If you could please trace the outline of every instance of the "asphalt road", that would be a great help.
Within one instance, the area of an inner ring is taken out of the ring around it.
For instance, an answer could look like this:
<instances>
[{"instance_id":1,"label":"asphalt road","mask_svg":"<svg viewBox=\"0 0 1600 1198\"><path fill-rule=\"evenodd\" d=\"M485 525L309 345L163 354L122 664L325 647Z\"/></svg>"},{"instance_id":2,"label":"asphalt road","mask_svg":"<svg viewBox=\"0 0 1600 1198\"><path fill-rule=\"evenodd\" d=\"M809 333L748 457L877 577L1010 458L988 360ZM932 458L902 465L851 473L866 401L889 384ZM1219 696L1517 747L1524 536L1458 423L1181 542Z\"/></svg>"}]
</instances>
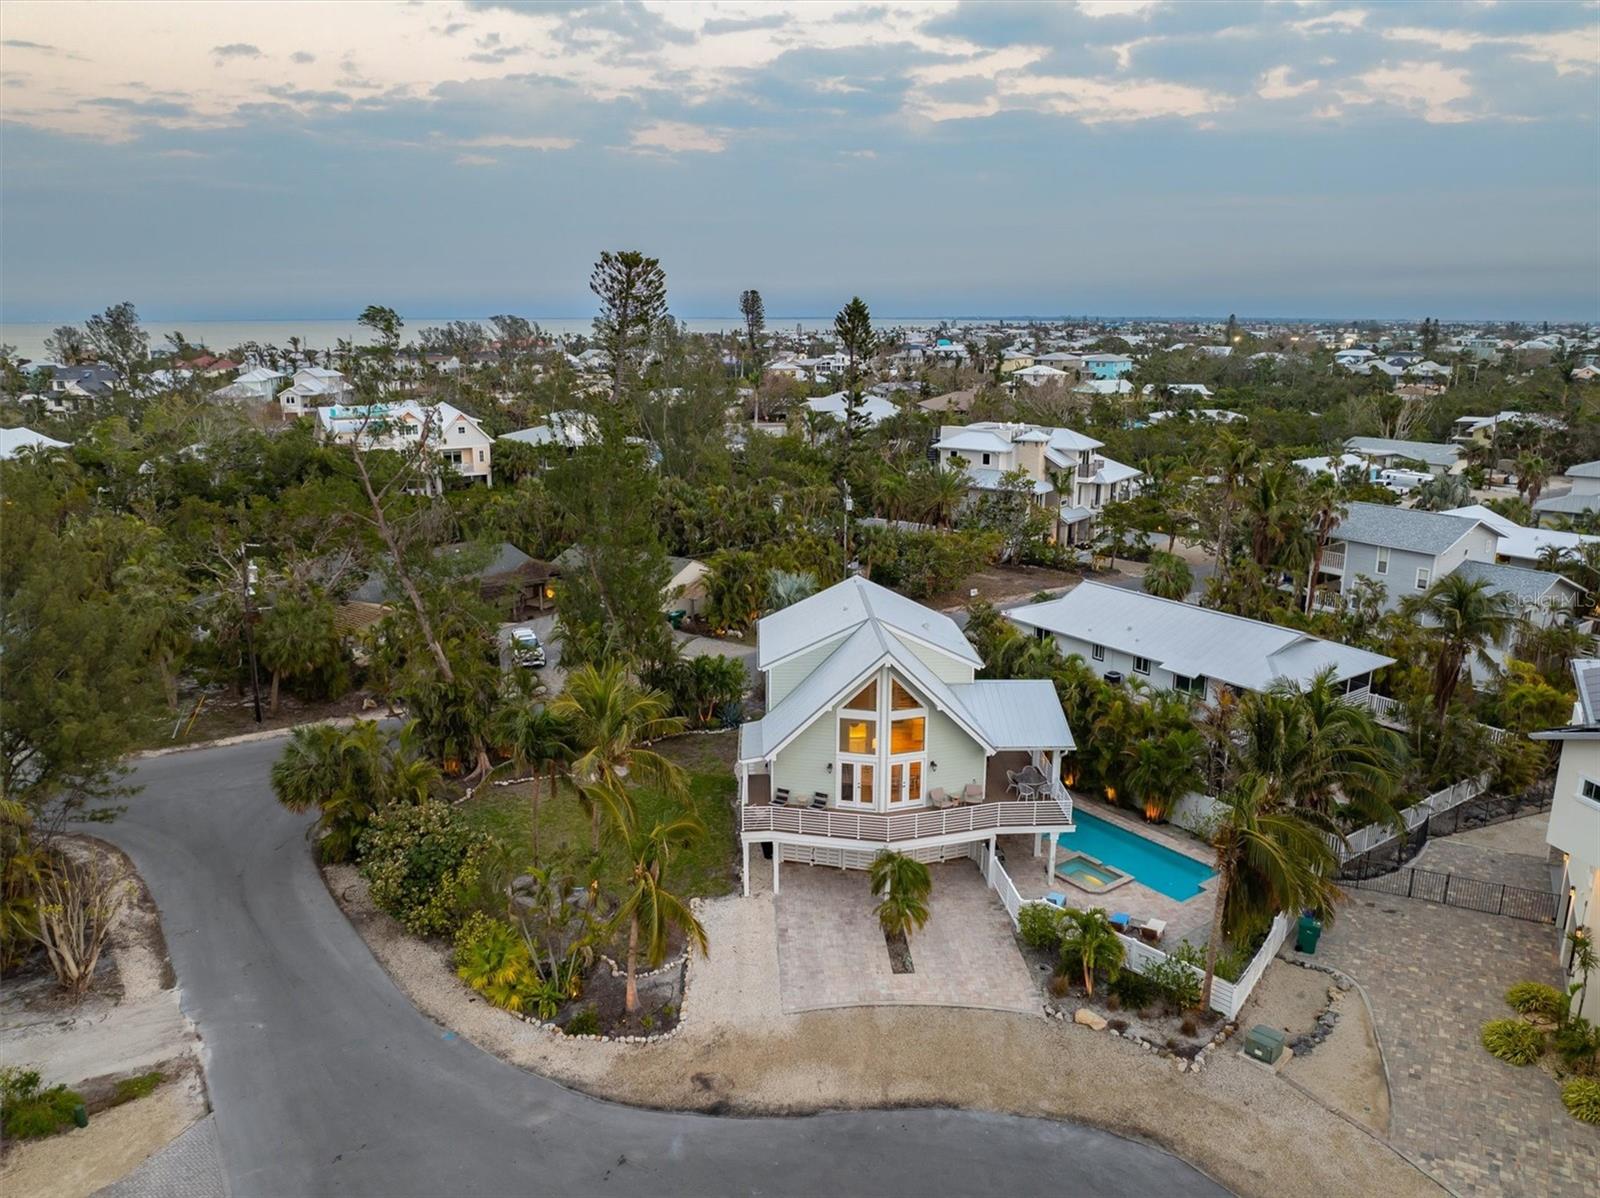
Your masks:
<instances>
[{"instance_id":1,"label":"asphalt road","mask_svg":"<svg viewBox=\"0 0 1600 1198\"><path fill-rule=\"evenodd\" d=\"M1226 1192L1169 1154L1095 1130L1066 1124L942 1110L843 1113L797 1118L734 1119L645 1111L589 1099L492 1057L420 1015L384 973L323 888L303 835L309 820L283 811L271 798L266 774L282 740L147 759L138 765L135 780L145 788L116 822L95 829L130 852L159 905L185 1008L200 1028L222 1155L234 1198L286 1195L648 1194L940 1195L963 1194L1138 1196L1218 1195Z\"/></svg>"}]
</instances>

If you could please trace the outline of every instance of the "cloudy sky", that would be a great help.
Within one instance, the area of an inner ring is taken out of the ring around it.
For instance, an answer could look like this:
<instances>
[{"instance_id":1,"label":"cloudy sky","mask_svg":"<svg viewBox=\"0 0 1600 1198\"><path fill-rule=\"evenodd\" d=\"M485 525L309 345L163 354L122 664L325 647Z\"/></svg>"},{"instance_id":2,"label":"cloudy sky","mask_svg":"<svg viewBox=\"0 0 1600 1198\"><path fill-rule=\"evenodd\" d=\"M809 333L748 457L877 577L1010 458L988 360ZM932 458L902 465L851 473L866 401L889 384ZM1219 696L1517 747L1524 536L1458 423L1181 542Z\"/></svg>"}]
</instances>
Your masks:
<instances>
[{"instance_id":1,"label":"cloudy sky","mask_svg":"<svg viewBox=\"0 0 1600 1198\"><path fill-rule=\"evenodd\" d=\"M760 287L773 314L823 314L858 292L881 314L1198 313L1600 317L1600 8L1592 3L921 3L327 3L7 3L0 24L0 313L8 322L74 317L126 297L152 318L345 317L374 301L419 314L587 315L587 268L601 248L639 248L662 258L679 316L725 316L743 287Z\"/></svg>"}]
</instances>

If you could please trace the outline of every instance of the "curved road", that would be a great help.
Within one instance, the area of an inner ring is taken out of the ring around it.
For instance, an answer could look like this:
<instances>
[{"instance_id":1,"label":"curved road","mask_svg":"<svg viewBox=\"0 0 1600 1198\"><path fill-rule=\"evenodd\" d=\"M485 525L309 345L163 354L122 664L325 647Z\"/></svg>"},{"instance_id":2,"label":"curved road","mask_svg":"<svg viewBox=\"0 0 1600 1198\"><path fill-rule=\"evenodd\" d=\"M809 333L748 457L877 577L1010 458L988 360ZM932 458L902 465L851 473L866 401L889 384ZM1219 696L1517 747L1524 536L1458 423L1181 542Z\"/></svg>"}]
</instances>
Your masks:
<instances>
[{"instance_id":1,"label":"curved road","mask_svg":"<svg viewBox=\"0 0 1600 1198\"><path fill-rule=\"evenodd\" d=\"M939 1110L844 1113L798 1118L730 1119L639 1110L587 1098L490 1056L423 1017L383 972L325 890L303 839L307 818L287 814L271 798L266 775L281 740L146 759L137 765L134 781L143 786L124 816L94 830L130 852L159 906L186 1008L204 1037L207 1077L225 1169L235 1198L290 1194L452 1195L516 1193L579 1194L899 1194L1220 1195L1226 1191L1163 1151L1069 1124Z\"/></svg>"}]
</instances>

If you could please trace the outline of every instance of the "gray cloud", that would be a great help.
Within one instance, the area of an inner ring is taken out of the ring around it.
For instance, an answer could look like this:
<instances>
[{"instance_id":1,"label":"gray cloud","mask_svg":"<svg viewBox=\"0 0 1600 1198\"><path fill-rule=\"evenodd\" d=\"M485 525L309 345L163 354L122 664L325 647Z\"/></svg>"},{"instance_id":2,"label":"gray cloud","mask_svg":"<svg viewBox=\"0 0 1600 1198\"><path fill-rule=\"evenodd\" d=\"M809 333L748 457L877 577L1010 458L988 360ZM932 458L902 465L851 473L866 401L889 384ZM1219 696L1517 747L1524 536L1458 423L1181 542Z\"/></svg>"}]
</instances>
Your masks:
<instances>
[{"instance_id":1,"label":"gray cloud","mask_svg":"<svg viewBox=\"0 0 1600 1198\"><path fill-rule=\"evenodd\" d=\"M290 55L291 61L301 64L308 64L316 61L316 55L308 51L297 51Z\"/></svg>"},{"instance_id":2,"label":"gray cloud","mask_svg":"<svg viewBox=\"0 0 1600 1198\"><path fill-rule=\"evenodd\" d=\"M255 45L241 42L222 45L213 48L212 53L217 59L250 59L262 57L262 51Z\"/></svg>"}]
</instances>

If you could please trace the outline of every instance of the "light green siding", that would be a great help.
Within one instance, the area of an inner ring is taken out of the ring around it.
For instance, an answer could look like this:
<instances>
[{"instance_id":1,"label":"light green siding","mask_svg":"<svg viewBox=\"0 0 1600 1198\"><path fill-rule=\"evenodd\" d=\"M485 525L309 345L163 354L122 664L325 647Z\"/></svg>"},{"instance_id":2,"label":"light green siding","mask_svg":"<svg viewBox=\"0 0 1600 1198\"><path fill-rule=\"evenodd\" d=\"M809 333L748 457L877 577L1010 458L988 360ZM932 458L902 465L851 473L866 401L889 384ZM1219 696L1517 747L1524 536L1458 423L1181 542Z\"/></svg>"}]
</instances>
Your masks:
<instances>
[{"instance_id":1,"label":"light green siding","mask_svg":"<svg viewBox=\"0 0 1600 1198\"><path fill-rule=\"evenodd\" d=\"M797 798L821 792L828 796L830 803L836 798L834 791L835 775L828 772L827 767L834 762L837 733L837 708L835 711L821 716L779 753L771 768L773 789L786 788Z\"/></svg>"},{"instance_id":2,"label":"light green siding","mask_svg":"<svg viewBox=\"0 0 1600 1198\"><path fill-rule=\"evenodd\" d=\"M766 705L769 711L824 662L845 638L841 635L811 648L773 667L768 673ZM864 661L860 664L864 667L869 663Z\"/></svg>"},{"instance_id":3,"label":"light green siding","mask_svg":"<svg viewBox=\"0 0 1600 1198\"><path fill-rule=\"evenodd\" d=\"M967 783L984 784L987 759L982 747L949 717L938 711L929 711L927 741L929 762L937 762L938 769L929 769L926 785L930 788L939 787L956 796Z\"/></svg>"},{"instance_id":4,"label":"light green siding","mask_svg":"<svg viewBox=\"0 0 1600 1198\"><path fill-rule=\"evenodd\" d=\"M909 639L896 636L897 640L943 682L955 684L971 683L974 678L974 670L970 664L957 660L944 653Z\"/></svg>"}]
</instances>

